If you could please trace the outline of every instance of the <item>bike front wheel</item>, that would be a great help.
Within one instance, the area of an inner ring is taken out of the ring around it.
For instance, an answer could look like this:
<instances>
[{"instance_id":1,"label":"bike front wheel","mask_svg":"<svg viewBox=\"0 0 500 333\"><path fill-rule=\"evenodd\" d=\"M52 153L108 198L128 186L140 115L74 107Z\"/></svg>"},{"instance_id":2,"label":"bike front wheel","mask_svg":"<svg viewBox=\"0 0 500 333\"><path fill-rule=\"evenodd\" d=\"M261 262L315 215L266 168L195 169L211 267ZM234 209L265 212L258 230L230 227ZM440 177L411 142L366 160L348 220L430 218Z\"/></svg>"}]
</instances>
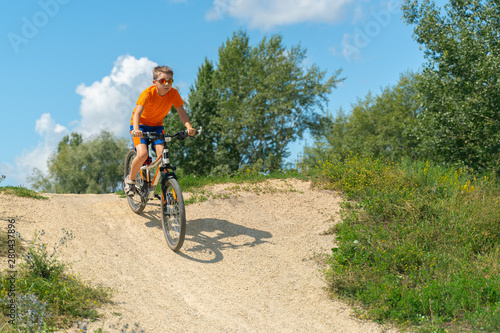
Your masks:
<instances>
[{"instance_id":1,"label":"bike front wheel","mask_svg":"<svg viewBox=\"0 0 500 333\"><path fill-rule=\"evenodd\" d=\"M166 179L162 184L162 202L161 206L162 214L162 226L167 243L171 250L178 251L182 246L185 238L186 228L186 222L184 201L183 198L179 183L176 179Z\"/></svg>"},{"instance_id":2,"label":"bike front wheel","mask_svg":"<svg viewBox=\"0 0 500 333\"><path fill-rule=\"evenodd\" d=\"M135 188L133 197L127 196L127 200L130 207L135 213L140 214L144 209L146 205L146 199L141 196L139 192ZM128 153L125 160L124 175L124 180L129 175L131 168L132 162L137 155L136 150L132 148ZM136 181L136 188L143 188L143 182L140 171L139 171L135 177Z\"/></svg>"}]
</instances>

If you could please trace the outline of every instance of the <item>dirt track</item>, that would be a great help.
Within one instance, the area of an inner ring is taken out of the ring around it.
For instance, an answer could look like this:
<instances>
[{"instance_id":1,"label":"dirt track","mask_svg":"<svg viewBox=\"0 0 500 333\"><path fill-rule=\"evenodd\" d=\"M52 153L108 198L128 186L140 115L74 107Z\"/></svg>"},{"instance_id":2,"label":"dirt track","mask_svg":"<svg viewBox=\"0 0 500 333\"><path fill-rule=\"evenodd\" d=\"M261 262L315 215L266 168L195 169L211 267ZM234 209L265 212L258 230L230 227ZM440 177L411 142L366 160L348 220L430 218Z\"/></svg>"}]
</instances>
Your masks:
<instances>
[{"instance_id":1,"label":"dirt track","mask_svg":"<svg viewBox=\"0 0 500 333\"><path fill-rule=\"evenodd\" d=\"M335 222L339 221L339 198L334 192L311 190L309 183L296 180L273 181L258 185L219 185L208 190L213 194L226 193L228 198L213 199L187 206L187 232L185 244L178 254L171 251L166 244L161 227L158 200L153 201L140 216L130 210L126 200L114 194L102 195L48 195L51 200L37 200L0 195L0 217L18 218L18 230L24 239L31 239L35 230L46 230L44 241L53 245L62 235L61 228L71 230L75 238L61 253L63 261L75 262L72 267L83 279L115 289L114 304L103 307L104 320L91 325L92 330L102 327L110 332L108 325L132 324L136 322L147 332L385 332L384 328L371 322L356 319L348 305L329 299L325 289L326 285L316 258L320 254L328 252L334 242L334 235L321 235Z\"/></svg>"}]
</instances>

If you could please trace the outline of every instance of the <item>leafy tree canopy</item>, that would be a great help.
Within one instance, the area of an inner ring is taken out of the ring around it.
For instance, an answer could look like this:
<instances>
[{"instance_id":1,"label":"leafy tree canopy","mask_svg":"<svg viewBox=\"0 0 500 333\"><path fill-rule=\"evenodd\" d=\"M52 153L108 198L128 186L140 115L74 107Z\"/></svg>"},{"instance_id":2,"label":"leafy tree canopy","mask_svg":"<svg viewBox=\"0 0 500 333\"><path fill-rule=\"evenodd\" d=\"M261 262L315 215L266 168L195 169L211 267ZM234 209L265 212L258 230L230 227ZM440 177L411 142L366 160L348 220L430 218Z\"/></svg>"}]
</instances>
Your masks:
<instances>
[{"instance_id":1,"label":"leafy tree canopy","mask_svg":"<svg viewBox=\"0 0 500 333\"><path fill-rule=\"evenodd\" d=\"M440 8L432 1L405 0L403 7L406 22L415 25L414 32L416 40L422 45L427 59L418 88L423 100L423 111L416 132L421 141L420 154L439 161L461 165L480 170L492 170L498 172L500 167L500 3L496 0L450 0L444 8Z\"/></svg>"},{"instance_id":2,"label":"leafy tree canopy","mask_svg":"<svg viewBox=\"0 0 500 333\"><path fill-rule=\"evenodd\" d=\"M375 96L370 92L363 99L359 99L352 106L351 112L347 115L341 108L335 117L331 116L331 123L325 135L316 137L315 147L305 147L305 159L310 164L315 164L319 161L328 159L332 155L344 155L350 152L357 154L363 154L395 160L399 159L404 156L414 156L417 142L413 132L421 102L416 89L416 83L420 76L409 72L401 75L398 83L394 86L385 87L379 95Z\"/></svg>"},{"instance_id":3,"label":"leafy tree canopy","mask_svg":"<svg viewBox=\"0 0 500 333\"><path fill-rule=\"evenodd\" d=\"M259 44L252 46L246 33L238 30L219 49L219 56L217 66L207 59L199 69L197 80L189 93L189 114L194 124L205 126L204 138L192 143L188 140L177 152L181 161L180 166L190 173L204 174L221 172L229 173L247 165L258 165L263 170L275 170L281 168L283 162L290 154L288 147L289 143L301 138L306 130L319 131L324 117L329 93L344 79L339 79L340 69L330 77L316 65L305 67L306 50L299 46L288 48L284 46L280 35L265 37ZM167 131L173 131L181 124L171 125L169 119L166 124Z\"/></svg>"},{"instance_id":4,"label":"leafy tree canopy","mask_svg":"<svg viewBox=\"0 0 500 333\"><path fill-rule=\"evenodd\" d=\"M56 152L48 159L48 175L43 174L39 169L35 169L28 181L34 189L45 192L68 193L105 193L114 192L118 189L123 178L123 161L126 154L128 141L114 137L111 133L104 131L97 136L87 141L83 140L81 134L75 133L64 137L59 144Z\"/></svg>"}]
</instances>

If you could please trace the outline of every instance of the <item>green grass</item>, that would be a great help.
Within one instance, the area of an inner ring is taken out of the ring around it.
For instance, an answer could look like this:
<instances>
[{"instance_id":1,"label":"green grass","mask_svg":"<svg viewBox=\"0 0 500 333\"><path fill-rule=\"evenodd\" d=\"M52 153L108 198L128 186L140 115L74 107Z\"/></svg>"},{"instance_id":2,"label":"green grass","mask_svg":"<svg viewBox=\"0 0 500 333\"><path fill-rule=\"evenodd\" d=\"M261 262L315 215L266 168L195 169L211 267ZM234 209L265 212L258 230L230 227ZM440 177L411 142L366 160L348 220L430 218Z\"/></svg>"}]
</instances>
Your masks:
<instances>
[{"instance_id":1,"label":"green grass","mask_svg":"<svg viewBox=\"0 0 500 333\"><path fill-rule=\"evenodd\" d=\"M20 260L16 260L16 270L15 279L10 279L14 275L8 271L0 273L0 308L3 315L0 319L0 332L42 332L68 328L77 321L85 318L91 320L99 317L97 310L102 304L111 302L112 291L108 288L97 286L93 286L83 280L78 276L68 273L68 266L60 261L57 256L58 250L74 237L67 231L52 251L48 250L47 245L41 242L42 233L36 233L34 239L22 254L23 262L19 264ZM15 303L18 312L15 325L10 324L9 309L12 298L12 293L15 294Z\"/></svg>"},{"instance_id":2,"label":"green grass","mask_svg":"<svg viewBox=\"0 0 500 333\"><path fill-rule=\"evenodd\" d=\"M0 193L9 194L17 196L22 197L37 199L47 199L49 198L40 195L36 192L27 188L18 186L0 186Z\"/></svg>"},{"instance_id":3,"label":"green grass","mask_svg":"<svg viewBox=\"0 0 500 333\"><path fill-rule=\"evenodd\" d=\"M342 299L352 300L364 306L359 316L382 322L389 322L423 332L481 331L500 332L500 188L495 178L486 176L476 179L472 173L418 162L403 161L395 164L373 158L350 155L322 163L315 171L315 183L319 186L341 192L346 197L342 209L343 222L334 227L338 246L332 250L326 274L332 294Z\"/></svg>"},{"instance_id":4,"label":"green grass","mask_svg":"<svg viewBox=\"0 0 500 333\"><path fill-rule=\"evenodd\" d=\"M37 199L49 199L46 197L44 197L40 195L36 192L32 190L30 190L22 186L0 186L0 193L9 194L21 197L25 197ZM0 183L1 183L6 179L6 175L1 175L0 178Z\"/></svg>"}]
</instances>

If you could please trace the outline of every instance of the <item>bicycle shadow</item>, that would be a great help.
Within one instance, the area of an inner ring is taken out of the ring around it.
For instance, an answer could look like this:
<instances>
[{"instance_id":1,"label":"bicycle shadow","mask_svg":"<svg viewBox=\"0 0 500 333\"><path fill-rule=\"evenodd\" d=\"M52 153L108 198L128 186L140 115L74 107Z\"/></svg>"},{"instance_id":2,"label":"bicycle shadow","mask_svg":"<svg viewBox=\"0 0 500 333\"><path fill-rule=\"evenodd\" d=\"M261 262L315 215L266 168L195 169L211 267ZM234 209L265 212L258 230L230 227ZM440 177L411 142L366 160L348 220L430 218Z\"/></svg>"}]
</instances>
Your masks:
<instances>
[{"instance_id":1,"label":"bicycle shadow","mask_svg":"<svg viewBox=\"0 0 500 333\"><path fill-rule=\"evenodd\" d=\"M216 263L222 261L224 257L223 251L229 249L237 249L247 247L254 247L266 243L271 243L267 240L272 238L272 234L266 231L254 229L239 225L226 220L206 218L207 219L200 219L187 221L187 228L185 242L178 254L183 257L190 260L202 263Z\"/></svg>"},{"instance_id":2,"label":"bicycle shadow","mask_svg":"<svg viewBox=\"0 0 500 333\"><path fill-rule=\"evenodd\" d=\"M162 230L161 217L161 208L159 203L148 203L149 209L146 210L140 214L143 217L148 219L149 221L144 223L149 228L156 228L160 230ZM151 208L152 205L155 208Z\"/></svg>"},{"instance_id":3,"label":"bicycle shadow","mask_svg":"<svg viewBox=\"0 0 500 333\"><path fill-rule=\"evenodd\" d=\"M223 251L229 249L236 249L246 247L254 247L265 243L269 243L268 239L272 238L272 234L266 231L254 229L239 225L226 220L207 218L203 219L188 220L185 240L183 246L177 254L185 258L196 262L205 263L216 263L224 260ZM160 205L157 204L158 207L145 211L141 215L149 220L144 225L150 228L155 228L162 232Z\"/></svg>"}]
</instances>

